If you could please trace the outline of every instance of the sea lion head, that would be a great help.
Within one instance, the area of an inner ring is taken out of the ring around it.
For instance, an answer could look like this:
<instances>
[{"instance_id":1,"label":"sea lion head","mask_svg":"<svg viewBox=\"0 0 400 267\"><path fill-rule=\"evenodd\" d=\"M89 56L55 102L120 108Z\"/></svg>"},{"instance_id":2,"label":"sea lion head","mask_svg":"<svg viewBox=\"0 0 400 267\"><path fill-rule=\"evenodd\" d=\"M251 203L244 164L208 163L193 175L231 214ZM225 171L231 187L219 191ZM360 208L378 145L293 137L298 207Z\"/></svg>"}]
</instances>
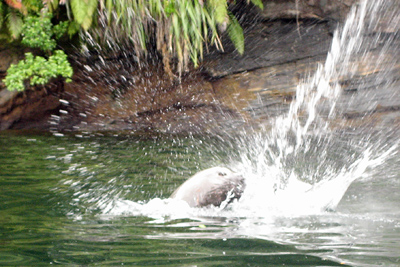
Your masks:
<instances>
[{"instance_id":1,"label":"sea lion head","mask_svg":"<svg viewBox=\"0 0 400 267\"><path fill-rule=\"evenodd\" d=\"M245 188L245 179L241 174L235 173L224 167L214 167L199 172L184 182L180 187L175 190L171 196L171 198L185 201L192 207L204 207L213 205L219 208L222 204L226 205L230 203L234 200L240 198Z\"/></svg>"}]
</instances>

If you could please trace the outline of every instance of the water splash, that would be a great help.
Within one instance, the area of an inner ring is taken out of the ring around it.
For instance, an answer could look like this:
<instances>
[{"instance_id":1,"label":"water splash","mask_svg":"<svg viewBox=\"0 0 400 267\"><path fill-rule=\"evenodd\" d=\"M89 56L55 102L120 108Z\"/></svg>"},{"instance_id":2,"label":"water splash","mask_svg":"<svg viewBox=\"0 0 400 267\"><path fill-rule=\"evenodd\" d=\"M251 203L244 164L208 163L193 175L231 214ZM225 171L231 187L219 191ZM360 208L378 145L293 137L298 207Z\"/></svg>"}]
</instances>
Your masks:
<instances>
[{"instance_id":1,"label":"water splash","mask_svg":"<svg viewBox=\"0 0 400 267\"><path fill-rule=\"evenodd\" d=\"M141 215L157 218L189 218L201 216L215 216L236 217L238 213L242 217L262 217L267 218L273 215L313 214L336 208L351 183L355 180L372 176L375 169L397 152L397 146L390 142L386 142L388 132L356 130L353 126L338 127L338 122L343 116L345 107L351 106L351 102L340 103L343 90L340 81L347 80L352 81L357 80L357 89L363 89L367 84L357 77L359 65L370 65L375 74L376 84L381 90L391 82L390 71L395 62L384 62L384 55L373 61L368 61L368 51L376 48L381 40L380 32L381 18L385 18L385 23L399 29L399 15L390 8L394 1L380 1L364 1L353 7L344 25L335 31L331 47L324 64L319 65L315 73L298 85L295 99L291 104L287 114L276 118L262 131L252 130L240 136L234 143L229 145L234 150L227 160L232 169L243 173L247 180L247 188L242 199L225 210L216 208L204 209L193 209L181 202L172 201L168 199L153 199L148 202L136 202L124 199L118 194L108 194L100 200L96 199L94 209L99 209L103 215ZM378 46L382 56L389 49L392 41L389 37L383 46ZM373 108L375 103L369 103Z\"/></svg>"},{"instance_id":2,"label":"water splash","mask_svg":"<svg viewBox=\"0 0 400 267\"><path fill-rule=\"evenodd\" d=\"M354 180L368 175L368 171L372 170L395 153L396 146L385 145L383 138L373 142L374 134L366 132L356 136L351 132L334 128L331 122L341 117L344 110L336 107L342 91L343 91L339 81L345 77L353 80L361 60L367 61L366 54L376 45L368 35L377 30L380 20L392 3L388 1L362 1L359 5L354 6L349 14L345 24L334 33L332 44L324 65L319 65L315 74L298 85L295 99L291 104L288 114L272 120L272 129L245 136L241 141L240 163L235 165L237 169L249 177L244 203L245 210L256 205L255 211L295 213L300 212L306 213L336 208L347 189ZM388 24L398 27L398 15L390 14ZM382 72L375 79L390 80L386 72ZM392 41L388 39L386 45L382 47L380 53L384 54ZM363 63L364 64L375 64L375 69L379 69L379 61ZM379 39L379 35L374 38L375 43ZM358 87L363 86L362 80Z\"/></svg>"}]
</instances>

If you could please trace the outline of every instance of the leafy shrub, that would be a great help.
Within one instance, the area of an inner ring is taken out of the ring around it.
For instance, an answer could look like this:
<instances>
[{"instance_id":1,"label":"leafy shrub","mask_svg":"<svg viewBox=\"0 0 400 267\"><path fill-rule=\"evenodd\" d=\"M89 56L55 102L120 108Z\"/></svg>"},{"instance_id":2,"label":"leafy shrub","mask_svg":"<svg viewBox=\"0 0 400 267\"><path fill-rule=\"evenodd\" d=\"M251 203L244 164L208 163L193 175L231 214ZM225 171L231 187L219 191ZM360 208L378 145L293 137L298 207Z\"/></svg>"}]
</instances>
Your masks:
<instances>
[{"instance_id":1,"label":"leafy shrub","mask_svg":"<svg viewBox=\"0 0 400 267\"><path fill-rule=\"evenodd\" d=\"M44 51L51 51L55 49L57 44L56 40L62 37L67 30L68 22L62 22L59 24L54 26L51 22L51 13L46 13L41 16L29 16L25 18L24 23L21 30L23 37L21 43L33 48L39 48Z\"/></svg>"},{"instance_id":2,"label":"leafy shrub","mask_svg":"<svg viewBox=\"0 0 400 267\"><path fill-rule=\"evenodd\" d=\"M25 60L21 60L18 64L12 64L7 71L7 75L4 80L8 90L13 91L13 90L22 91L25 89L24 82L29 81L30 85L43 85L49 82L50 79L60 76L67 78L66 81L69 82L73 72L72 68L67 59L67 55L61 50L56 50L53 55L49 56L48 59L40 56L35 56L31 53L25 53Z\"/></svg>"},{"instance_id":3,"label":"leafy shrub","mask_svg":"<svg viewBox=\"0 0 400 267\"><path fill-rule=\"evenodd\" d=\"M71 66L67 59L67 55L61 50L52 51L57 47L56 39L60 38L66 31L68 25L66 21L54 26L51 22L51 14L45 13L41 16L27 16L21 29L22 38L21 43L33 48L39 48L48 54L48 58L35 56L31 53L25 53L25 59L16 64L12 64L7 71L7 75L4 80L5 84L10 91L17 90L22 92L25 88L24 84L27 80L31 85L43 85L47 83L52 79L60 76L66 78L68 82L72 76L73 71Z\"/></svg>"}]
</instances>

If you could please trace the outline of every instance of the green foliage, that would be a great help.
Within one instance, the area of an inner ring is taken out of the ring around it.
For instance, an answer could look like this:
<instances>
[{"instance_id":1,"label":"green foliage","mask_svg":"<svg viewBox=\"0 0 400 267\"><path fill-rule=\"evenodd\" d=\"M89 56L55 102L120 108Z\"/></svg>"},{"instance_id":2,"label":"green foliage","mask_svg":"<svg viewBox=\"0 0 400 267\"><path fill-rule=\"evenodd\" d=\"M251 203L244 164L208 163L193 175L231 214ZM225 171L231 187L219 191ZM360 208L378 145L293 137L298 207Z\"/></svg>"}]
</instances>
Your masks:
<instances>
[{"instance_id":1,"label":"green foliage","mask_svg":"<svg viewBox=\"0 0 400 267\"><path fill-rule=\"evenodd\" d=\"M55 49L56 45L56 39L60 38L64 35L67 30L68 22L62 22L57 25L53 26L51 22L51 13L47 13L42 16L29 16L25 18L24 24L22 28L22 33L23 37L21 43L30 47L35 48L39 48L45 51L51 51Z\"/></svg>"},{"instance_id":2,"label":"green foliage","mask_svg":"<svg viewBox=\"0 0 400 267\"><path fill-rule=\"evenodd\" d=\"M196 67L204 52L204 45L214 45L219 49L223 50L220 34L224 29L228 29L228 34L239 53L244 53L244 40L243 31L236 18L228 12L228 0L209 0L205 1L193 0L99 0L100 5L97 26L92 28L83 36L88 44L97 46L102 51L119 51L132 45L139 60L145 55L150 42L155 40L157 49L164 58L164 65L169 64L170 59L174 57L178 59L177 71L181 72L187 68L190 58ZM262 8L262 0L250 0L254 4ZM83 15L83 11L76 15L73 9L75 19Z\"/></svg>"},{"instance_id":3,"label":"green foliage","mask_svg":"<svg viewBox=\"0 0 400 267\"><path fill-rule=\"evenodd\" d=\"M244 52L244 39L243 30L240 25L236 18L233 14L229 14L230 19L231 23L229 25L227 29L228 34L230 38L234 44L237 50L240 54L243 54Z\"/></svg>"},{"instance_id":4,"label":"green foliage","mask_svg":"<svg viewBox=\"0 0 400 267\"><path fill-rule=\"evenodd\" d=\"M26 15L30 13L38 13L44 8L44 4L52 1L42 0L22 0L23 7L21 11Z\"/></svg>"},{"instance_id":5,"label":"green foliage","mask_svg":"<svg viewBox=\"0 0 400 267\"><path fill-rule=\"evenodd\" d=\"M12 64L7 71L7 75L4 80L5 84L10 91L16 90L21 91L25 89L24 85L27 81L31 85L43 85L49 82L51 78L62 77L67 78L67 83L72 75L72 68L67 59L67 55L61 50L57 50L53 52L57 44L56 40L62 37L67 30L68 22L62 22L56 25L52 24L51 19L52 15L48 12L40 15L28 15L24 20L22 26L19 26L22 37L21 43L32 48L38 48L46 52L49 56L47 58L39 56L35 56L31 53L25 53L26 58L17 64Z\"/></svg>"},{"instance_id":6,"label":"green foliage","mask_svg":"<svg viewBox=\"0 0 400 267\"><path fill-rule=\"evenodd\" d=\"M7 7L6 6L3 2L0 2L0 28L1 28L5 20L4 17L4 15L6 11L5 11Z\"/></svg>"},{"instance_id":7,"label":"green foliage","mask_svg":"<svg viewBox=\"0 0 400 267\"><path fill-rule=\"evenodd\" d=\"M261 9L263 9L263 4L262 0L251 0L251 1L253 4Z\"/></svg>"},{"instance_id":8,"label":"green foliage","mask_svg":"<svg viewBox=\"0 0 400 267\"><path fill-rule=\"evenodd\" d=\"M22 30L23 22L23 20L20 14L16 11L13 11L13 10L7 14L6 18L8 30L10 34L13 39L17 39L19 37Z\"/></svg>"},{"instance_id":9,"label":"green foliage","mask_svg":"<svg viewBox=\"0 0 400 267\"><path fill-rule=\"evenodd\" d=\"M67 27L67 32L70 38L72 38L75 34L79 32L80 28L80 26L77 22L73 21L70 21Z\"/></svg>"},{"instance_id":10,"label":"green foliage","mask_svg":"<svg viewBox=\"0 0 400 267\"><path fill-rule=\"evenodd\" d=\"M1 38L13 41L18 40L22 31L22 28L24 24L24 16L27 16L28 14L37 13L44 8L43 3L46 1L40 0L24 0L20 1L14 0L9 0L7 1L0 1L0 29L2 33Z\"/></svg>"},{"instance_id":11,"label":"green foliage","mask_svg":"<svg viewBox=\"0 0 400 267\"><path fill-rule=\"evenodd\" d=\"M74 16L74 20L85 30L89 29L92 23L94 15L98 5L98 0L70 0L70 5Z\"/></svg>"},{"instance_id":12,"label":"green foliage","mask_svg":"<svg viewBox=\"0 0 400 267\"><path fill-rule=\"evenodd\" d=\"M56 45L56 41L52 37L53 34L52 29L52 24L50 20L50 16L46 15L45 17L31 16L27 17L22 28L23 37L22 40L22 44L26 45L33 48L39 48L45 51L50 51L55 49Z\"/></svg>"},{"instance_id":13,"label":"green foliage","mask_svg":"<svg viewBox=\"0 0 400 267\"><path fill-rule=\"evenodd\" d=\"M17 64L12 64L7 71L7 75L4 81L9 91L22 91L25 89L24 82L29 81L30 85L45 85L51 78L55 78L59 76L67 78L67 83L72 76L73 72L72 68L67 59L67 55L61 50L56 50L48 59L38 56L34 57L32 53L25 53L26 58Z\"/></svg>"},{"instance_id":14,"label":"green foliage","mask_svg":"<svg viewBox=\"0 0 400 267\"><path fill-rule=\"evenodd\" d=\"M208 6L214 16L217 23L225 23L228 18L227 1L225 0L211 0L207 1L207 3Z\"/></svg>"},{"instance_id":15,"label":"green foliage","mask_svg":"<svg viewBox=\"0 0 400 267\"><path fill-rule=\"evenodd\" d=\"M57 40L59 40L67 31L69 26L69 22L67 21L63 21L56 25L54 25L52 30L54 38Z\"/></svg>"},{"instance_id":16,"label":"green foliage","mask_svg":"<svg viewBox=\"0 0 400 267\"><path fill-rule=\"evenodd\" d=\"M176 69L180 73L187 68L190 60L197 66L204 53L204 48L208 49L208 45L213 45L218 49L223 50L221 39L222 32L226 30L232 42L241 55L244 51L244 40L243 31L234 15L230 14L228 10L228 4L236 1L222 0L67 0L24 0L15 2L11 1L0 1L0 25L14 41L22 35L22 43L28 46L41 49L50 55L57 45L57 41L65 32L71 37L80 31L84 42L102 51L119 52L124 49L133 48L138 61L142 60L147 54L147 50L155 44L158 52L162 55L165 69L170 69L170 63L173 57L177 59ZM60 17L68 17L71 21L58 23L57 20L51 19L53 13ZM259 7L263 8L262 0L246 0ZM66 5L66 9L60 9L61 5Z\"/></svg>"}]
</instances>

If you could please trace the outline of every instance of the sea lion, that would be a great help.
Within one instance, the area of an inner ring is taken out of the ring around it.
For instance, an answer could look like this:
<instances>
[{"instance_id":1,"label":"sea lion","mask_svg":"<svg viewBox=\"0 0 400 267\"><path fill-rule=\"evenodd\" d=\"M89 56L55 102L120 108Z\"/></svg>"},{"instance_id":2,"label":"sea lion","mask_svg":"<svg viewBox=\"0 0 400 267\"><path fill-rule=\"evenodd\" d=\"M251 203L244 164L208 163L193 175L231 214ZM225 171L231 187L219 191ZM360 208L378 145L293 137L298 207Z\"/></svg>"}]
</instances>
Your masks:
<instances>
[{"instance_id":1,"label":"sea lion","mask_svg":"<svg viewBox=\"0 0 400 267\"><path fill-rule=\"evenodd\" d=\"M236 199L240 199L245 187L244 177L242 175L235 173L228 169L223 167L214 167L199 172L184 182L180 187L175 190L171 196L171 198L185 201L192 207L204 207L209 206L224 207Z\"/></svg>"}]
</instances>

